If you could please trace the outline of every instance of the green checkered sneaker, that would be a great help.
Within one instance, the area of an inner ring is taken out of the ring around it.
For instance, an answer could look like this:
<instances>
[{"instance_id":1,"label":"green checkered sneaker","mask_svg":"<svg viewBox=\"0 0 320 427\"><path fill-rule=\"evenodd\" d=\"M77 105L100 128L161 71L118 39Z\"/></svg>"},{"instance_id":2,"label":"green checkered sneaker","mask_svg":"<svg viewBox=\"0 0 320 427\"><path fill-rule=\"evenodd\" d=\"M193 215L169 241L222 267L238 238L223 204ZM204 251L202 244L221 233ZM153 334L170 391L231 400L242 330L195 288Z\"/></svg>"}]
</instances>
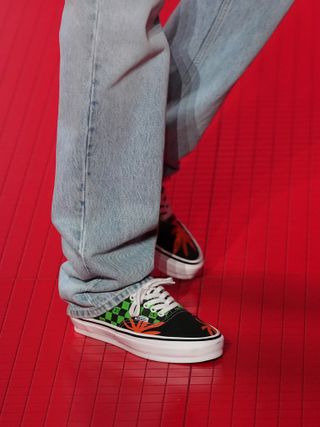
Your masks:
<instances>
[{"instance_id":1,"label":"green checkered sneaker","mask_svg":"<svg viewBox=\"0 0 320 427\"><path fill-rule=\"evenodd\" d=\"M150 277L137 291L112 308L101 315L94 318L71 318L77 333L115 345L138 356L153 360L171 363L191 363L214 359L221 356L223 351L223 336L215 327L208 323L204 322L181 306L162 285L173 284L172 278L154 278Z\"/></svg>"}]
</instances>

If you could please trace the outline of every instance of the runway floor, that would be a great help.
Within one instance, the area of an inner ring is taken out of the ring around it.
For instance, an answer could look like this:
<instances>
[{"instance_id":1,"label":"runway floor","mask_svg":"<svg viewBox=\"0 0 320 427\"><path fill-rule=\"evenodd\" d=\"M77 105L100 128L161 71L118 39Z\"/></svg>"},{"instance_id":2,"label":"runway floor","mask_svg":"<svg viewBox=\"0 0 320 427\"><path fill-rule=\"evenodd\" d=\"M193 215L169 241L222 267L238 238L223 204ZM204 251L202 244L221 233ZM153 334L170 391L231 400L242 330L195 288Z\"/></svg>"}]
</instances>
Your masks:
<instances>
[{"instance_id":1,"label":"runway floor","mask_svg":"<svg viewBox=\"0 0 320 427\"><path fill-rule=\"evenodd\" d=\"M320 120L319 2L315 0L298 0L276 32L233 89L196 150L183 161L181 171L168 184L168 193L175 211L193 232L204 250L206 262L203 274L192 282L178 282L172 289L174 296L190 310L219 327L227 338L223 359L195 365L179 365L150 362L126 353L118 348L75 334L65 313L66 305L59 298L57 291L57 276L62 257L59 235L49 221L54 174L59 61L58 34L63 0L46 2L38 0L0 0L0 131L1 144L0 167L0 329L0 425L5 427L28 426L203 427L297 427L318 427L320 422ZM163 20L175 3L169 1L162 15Z\"/></svg>"}]
</instances>

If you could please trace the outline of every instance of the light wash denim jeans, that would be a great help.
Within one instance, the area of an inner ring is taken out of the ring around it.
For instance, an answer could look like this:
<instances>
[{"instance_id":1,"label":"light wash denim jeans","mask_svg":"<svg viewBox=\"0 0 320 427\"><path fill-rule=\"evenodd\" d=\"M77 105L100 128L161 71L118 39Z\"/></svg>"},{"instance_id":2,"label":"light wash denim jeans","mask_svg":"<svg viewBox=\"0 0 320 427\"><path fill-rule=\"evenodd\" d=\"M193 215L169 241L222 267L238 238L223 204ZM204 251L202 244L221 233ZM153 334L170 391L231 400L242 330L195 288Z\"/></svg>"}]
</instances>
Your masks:
<instances>
[{"instance_id":1,"label":"light wash denim jeans","mask_svg":"<svg viewBox=\"0 0 320 427\"><path fill-rule=\"evenodd\" d=\"M66 0L59 35L61 59L56 171L52 208L52 221L61 236L63 252L67 260L61 266L59 276L59 294L68 304L67 314L76 317L91 317L99 315L121 301L145 282L153 268L162 178L178 170L180 158L190 152L196 145L227 93L261 48L292 4L293 0L182 0L164 28L160 25L158 16L163 4L163 0Z\"/></svg>"}]
</instances>

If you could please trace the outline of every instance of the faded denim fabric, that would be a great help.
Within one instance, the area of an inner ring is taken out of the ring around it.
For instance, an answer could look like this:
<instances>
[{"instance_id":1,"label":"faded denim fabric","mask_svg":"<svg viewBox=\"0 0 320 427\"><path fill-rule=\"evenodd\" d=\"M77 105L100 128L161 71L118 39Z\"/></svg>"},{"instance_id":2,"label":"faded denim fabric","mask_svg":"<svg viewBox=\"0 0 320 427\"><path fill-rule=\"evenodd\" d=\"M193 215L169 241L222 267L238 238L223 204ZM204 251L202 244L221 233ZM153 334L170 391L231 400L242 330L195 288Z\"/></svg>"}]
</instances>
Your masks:
<instances>
[{"instance_id":1,"label":"faded denim fabric","mask_svg":"<svg viewBox=\"0 0 320 427\"><path fill-rule=\"evenodd\" d=\"M61 235L63 252L67 259L61 266L59 276L59 294L68 304L68 314L75 317L91 317L99 315L121 301L145 282L153 268L162 178L178 170L180 159L194 148L230 89L264 44L292 4L293 0L182 0L164 28L160 25L158 16L164 2L160 0L66 0L63 12L59 37L61 58L56 170L52 207L52 222Z\"/></svg>"}]
</instances>

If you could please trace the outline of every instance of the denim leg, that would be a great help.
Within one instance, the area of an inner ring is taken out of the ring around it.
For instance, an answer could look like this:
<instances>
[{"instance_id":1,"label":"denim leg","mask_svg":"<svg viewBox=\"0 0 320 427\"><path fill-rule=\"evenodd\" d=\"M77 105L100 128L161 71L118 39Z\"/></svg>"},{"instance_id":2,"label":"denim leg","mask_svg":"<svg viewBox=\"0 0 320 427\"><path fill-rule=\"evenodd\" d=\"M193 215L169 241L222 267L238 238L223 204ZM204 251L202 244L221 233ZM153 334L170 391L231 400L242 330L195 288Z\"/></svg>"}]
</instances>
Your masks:
<instances>
[{"instance_id":1,"label":"denim leg","mask_svg":"<svg viewBox=\"0 0 320 427\"><path fill-rule=\"evenodd\" d=\"M167 176L178 170L180 158L187 154L194 148L230 89L263 46L292 4L294 0L181 0L180 4L167 23L164 29L171 48L171 59L168 100L164 174Z\"/></svg>"},{"instance_id":2,"label":"denim leg","mask_svg":"<svg viewBox=\"0 0 320 427\"><path fill-rule=\"evenodd\" d=\"M52 223L61 235L63 253L68 260L61 265L59 276L59 294L68 304L68 314L77 317L90 317L99 315L119 302L140 287L153 269L155 244L157 232L163 163L165 121L170 55L168 43L159 22L158 16L164 0L66 0L63 12L59 36L61 57L58 126L56 153L56 171L51 215Z\"/></svg>"}]
</instances>

